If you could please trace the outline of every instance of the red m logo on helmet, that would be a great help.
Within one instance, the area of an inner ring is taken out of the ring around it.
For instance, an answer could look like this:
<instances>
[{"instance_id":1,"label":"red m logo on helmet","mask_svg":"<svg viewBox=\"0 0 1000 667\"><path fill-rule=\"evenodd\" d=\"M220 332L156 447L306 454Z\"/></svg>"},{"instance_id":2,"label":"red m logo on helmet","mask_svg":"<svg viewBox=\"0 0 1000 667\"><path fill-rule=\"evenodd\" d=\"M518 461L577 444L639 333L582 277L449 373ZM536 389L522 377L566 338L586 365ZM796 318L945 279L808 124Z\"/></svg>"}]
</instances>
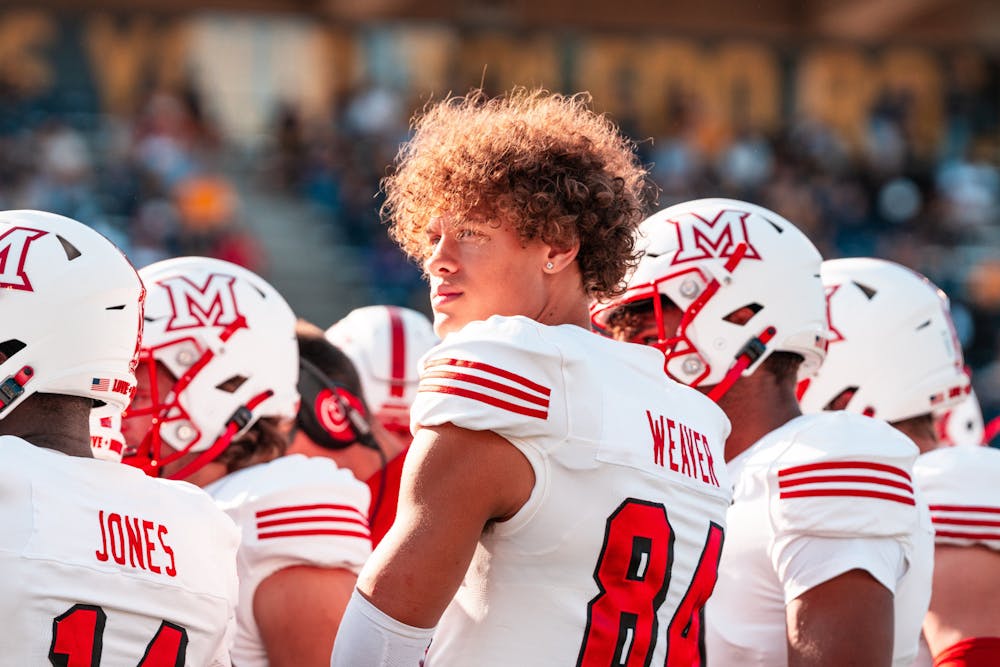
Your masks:
<instances>
[{"instance_id":1,"label":"red m logo on helmet","mask_svg":"<svg viewBox=\"0 0 1000 667\"><path fill-rule=\"evenodd\" d=\"M164 279L158 283L167 290L173 313L166 327L167 331L199 327L213 326L224 327L232 325L242 315L239 310L234 290L236 277L223 274L210 274L201 287L184 276L175 276Z\"/></svg>"},{"instance_id":2,"label":"red m logo on helmet","mask_svg":"<svg viewBox=\"0 0 1000 667\"><path fill-rule=\"evenodd\" d=\"M0 236L0 288L9 288L33 292L33 288L27 275L24 270L30 243L48 232L22 227L14 227L9 229Z\"/></svg>"},{"instance_id":3,"label":"red m logo on helmet","mask_svg":"<svg viewBox=\"0 0 1000 667\"><path fill-rule=\"evenodd\" d=\"M669 221L676 226L678 237L678 251L671 263L676 264L697 260L730 257L740 243L747 243L746 259L760 259L760 256L751 243L747 233L746 220L751 213L744 211L723 209L711 221L692 212L685 212L679 217Z\"/></svg>"}]
</instances>

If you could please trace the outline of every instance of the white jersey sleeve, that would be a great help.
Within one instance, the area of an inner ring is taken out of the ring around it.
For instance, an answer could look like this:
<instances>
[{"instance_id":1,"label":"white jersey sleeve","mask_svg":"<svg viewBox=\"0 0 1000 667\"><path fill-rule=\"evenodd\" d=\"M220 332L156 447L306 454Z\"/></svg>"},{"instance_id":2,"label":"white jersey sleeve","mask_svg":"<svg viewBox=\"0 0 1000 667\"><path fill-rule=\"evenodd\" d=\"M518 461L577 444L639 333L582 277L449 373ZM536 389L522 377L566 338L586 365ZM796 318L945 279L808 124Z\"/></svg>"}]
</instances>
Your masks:
<instances>
[{"instance_id":1,"label":"white jersey sleeve","mask_svg":"<svg viewBox=\"0 0 1000 667\"><path fill-rule=\"evenodd\" d=\"M417 397L411 410L411 430L415 433L420 427L450 424L474 431L490 430L513 441L536 441L567 430L563 370L559 350L541 335L539 327L521 318L495 318L471 323L458 332L451 334L424 356Z\"/></svg>"},{"instance_id":2,"label":"white jersey sleeve","mask_svg":"<svg viewBox=\"0 0 1000 667\"><path fill-rule=\"evenodd\" d=\"M237 634L233 652L234 663L250 667L267 665L266 655L253 614L253 596L259 584L277 571L292 566L312 566L324 568L342 568L358 573L372 551L367 519L370 499L369 487L329 459L291 455L233 473L207 488L218 504L236 523L243 535L238 557L240 585L237 613Z\"/></svg>"},{"instance_id":3,"label":"white jersey sleeve","mask_svg":"<svg viewBox=\"0 0 1000 667\"><path fill-rule=\"evenodd\" d=\"M784 581L786 602L818 584L853 569L865 569L892 592L913 555L913 536L922 522L910 477L918 449L894 428L876 420L845 415L827 415L800 428L772 467L767 481L771 488L769 508L775 536L771 557L778 576Z\"/></svg>"},{"instance_id":4,"label":"white jersey sleeve","mask_svg":"<svg viewBox=\"0 0 1000 667\"><path fill-rule=\"evenodd\" d=\"M994 550L1000 549L1000 451L989 447L971 446L956 446L931 451L919 457L915 466L915 482L928 501L934 526L936 543L963 546L982 545Z\"/></svg>"}]
</instances>

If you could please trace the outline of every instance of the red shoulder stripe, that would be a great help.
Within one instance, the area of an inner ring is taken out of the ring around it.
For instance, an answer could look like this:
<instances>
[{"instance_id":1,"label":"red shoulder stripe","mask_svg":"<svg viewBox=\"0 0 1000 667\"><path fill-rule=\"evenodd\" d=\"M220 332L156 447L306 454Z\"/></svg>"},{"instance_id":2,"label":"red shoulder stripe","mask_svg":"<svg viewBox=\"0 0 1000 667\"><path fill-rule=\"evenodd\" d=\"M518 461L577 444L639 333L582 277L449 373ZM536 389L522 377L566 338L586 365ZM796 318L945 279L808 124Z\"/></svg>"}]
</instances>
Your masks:
<instances>
[{"instance_id":1,"label":"red shoulder stripe","mask_svg":"<svg viewBox=\"0 0 1000 667\"><path fill-rule=\"evenodd\" d=\"M810 497L851 497L874 498L896 502L908 505L915 505L915 500L911 497L902 496L883 492L858 489L834 489L816 488L818 489L791 491L780 491L779 498L784 499Z\"/></svg>"},{"instance_id":2,"label":"red shoulder stripe","mask_svg":"<svg viewBox=\"0 0 1000 667\"><path fill-rule=\"evenodd\" d=\"M779 478L799 473L822 470L862 469L879 471L896 475L905 479L909 482L911 479L908 473L899 468L889 465L866 461L835 461L801 465L783 469L778 472Z\"/></svg>"},{"instance_id":3,"label":"red shoulder stripe","mask_svg":"<svg viewBox=\"0 0 1000 667\"><path fill-rule=\"evenodd\" d=\"M429 361L425 364L425 370L437 366L454 366L472 369L492 374L517 383L527 388L540 393L547 397L551 395L551 389L530 380L524 377L498 367L483 363L468 360L449 358L442 358Z\"/></svg>"},{"instance_id":4,"label":"red shoulder stripe","mask_svg":"<svg viewBox=\"0 0 1000 667\"><path fill-rule=\"evenodd\" d=\"M356 518L326 515L294 517L261 521L256 522L258 530L274 526L304 523L326 522L342 524L354 524L366 528L368 527L367 522L360 518Z\"/></svg>"},{"instance_id":5,"label":"red shoulder stripe","mask_svg":"<svg viewBox=\"0 0 1000 667\"><path fill-rule=\"evenodd\" d=\"M913 490L911 486L903 482L865 475L815 475L813 476L807 476L791 479L779 479L779 488L783 489L806 484L818 483L831 483L836 482L859 483L875 484L897 488L908 492L912 494Z\"/></svg>"},{"instance_id":6,"label":"red shoulder stripe","mask_svg":"<svg viewBox=\"0 0 1000 667\"><path fill-rule=\"evenodd\" d=\"M309 530L294 530L263 533L258 534L258 539L265 539L283 537L316 536L322 535L331 536L355 537L370 540L370 536L367 531L363 532L346 530L328 529L311 529Z\"/></svg>"},{"instance_id":7,"label":"red shoulder stripe","mask_svg":"<svg viewBox=\"0 0 1000 667\"><path fill-rule=\"evenodd\" d=\"M945 505L944 505L930 505L930 511L959 512L992 513L1000 514L1000 508L996 507L982 506Z\"/></svg>"},{"instance_id":8,"label":"red shoulder stripe","mask_svg":"<svg viewBox=\"0 0 1000 667\"><path fill-rule=\"evenodd\" d=\"M548 414L547 410L539 410L516 404L482 393L457 387L437 385L428 385L421 383L418 390L420 392L442 393L459 396L482 402L514 413L546 420Z\"/></svg>"},{"instance_id":9,"label":"red shoulder stripe","mask_svg":"<svg viewBox=\"0 0 1000 667\"><path fill-rule=\"evenodd\" d=\"M352 512L364 517L365 515L357 508L351 505L337 504L314 504L290 506L279 507L258 511L254 514L257 519L276 514L292 512L300 512L314 510L331 510Z\"/></svg>"},{"instance_id":10,"label":"red shoulder stripe","mask_svg":"<svg viewBox=\"0 0 1000 667\"><path fill-rule=\"evenodd\" d=\"M535 404L548 409L549 403L548 399L516 389L505 384L470 374L438 370L440 371L433 371L424 375L422 380L434 378L456 380L489 388Z\"/></svg>"}]
</instances>

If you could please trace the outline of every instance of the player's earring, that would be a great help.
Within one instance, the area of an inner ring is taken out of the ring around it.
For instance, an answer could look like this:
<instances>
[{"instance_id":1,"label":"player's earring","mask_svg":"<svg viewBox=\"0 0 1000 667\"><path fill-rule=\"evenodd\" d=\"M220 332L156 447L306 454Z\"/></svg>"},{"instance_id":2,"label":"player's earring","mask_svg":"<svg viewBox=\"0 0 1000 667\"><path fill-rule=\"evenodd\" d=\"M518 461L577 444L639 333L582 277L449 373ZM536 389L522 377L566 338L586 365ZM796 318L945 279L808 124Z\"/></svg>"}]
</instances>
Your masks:
<instances>
[{"instance_id":1,"label":"player's earring","mask_svg":"<svg viewBox=\"0 0 1000 667\"><path fill-rule=\"evenodd\" d=\"M554 264L551 262L547 262L545 266L545 267L547 270L551 270L554 268Z\"/></svg>"}]
</instances>

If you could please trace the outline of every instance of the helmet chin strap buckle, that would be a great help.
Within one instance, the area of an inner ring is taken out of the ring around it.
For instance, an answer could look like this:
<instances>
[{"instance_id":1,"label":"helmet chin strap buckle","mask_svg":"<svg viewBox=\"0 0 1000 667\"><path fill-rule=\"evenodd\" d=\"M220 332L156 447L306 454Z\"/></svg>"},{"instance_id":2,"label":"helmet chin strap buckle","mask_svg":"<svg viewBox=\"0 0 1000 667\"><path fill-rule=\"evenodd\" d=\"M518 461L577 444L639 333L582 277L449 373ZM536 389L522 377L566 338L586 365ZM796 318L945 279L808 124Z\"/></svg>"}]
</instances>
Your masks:
<instances>
[{"instance_id":1,"label":"helmet chin strap buckle","mask_svg":"<svg viewBox=\"0 0 1000 667\"><path fill-rule=\"evenodd\" d=\"M24 366L15 374L6 378L0 385L0 413L4 410L21 396L25 391L24 387L34 374L34 369L30 366Z\"/></svg>"},{"instance_id":2,"label":"helmet chin strap buckle","mask_svg":"<svg viewBox=\"0 0 1000 667\"><path fill-rule=\"evenodd\" d=\"M765 337L769 340L773 335L774 331L771 329L764 332L761 337L754 337L743 347L738 356L739 357L746 356L749 361L748 366L756 362L766 351L766 341L760 338Z\"/></svg>"},{"instance_id":3,"label":"helmet chin strap buckle","mask_svg":"<svg viewBox=\"0 0 1000 667\"><path fill-rule=\"evenodd\" d=\"M228 424L234 424L237 428L237 432L241 431L249 425L253 419L253 412L246 406L244 405L239 407L227 421Z\"/></svg>"},{"instance_id":4,"label":"helmet chin strap buckle","mask_svg":"<svg viewBox=\"0 0 1000 667\"><path fill-rule=\"evenodd\" d=\"M774 326L769 326L757 336L750 339L737 355L733 364L723 379L709 391L708 397L717 402L728 391L747 368L755 363L767 350L767 343L777 334Z\"/></svg>"}]
</instances>

